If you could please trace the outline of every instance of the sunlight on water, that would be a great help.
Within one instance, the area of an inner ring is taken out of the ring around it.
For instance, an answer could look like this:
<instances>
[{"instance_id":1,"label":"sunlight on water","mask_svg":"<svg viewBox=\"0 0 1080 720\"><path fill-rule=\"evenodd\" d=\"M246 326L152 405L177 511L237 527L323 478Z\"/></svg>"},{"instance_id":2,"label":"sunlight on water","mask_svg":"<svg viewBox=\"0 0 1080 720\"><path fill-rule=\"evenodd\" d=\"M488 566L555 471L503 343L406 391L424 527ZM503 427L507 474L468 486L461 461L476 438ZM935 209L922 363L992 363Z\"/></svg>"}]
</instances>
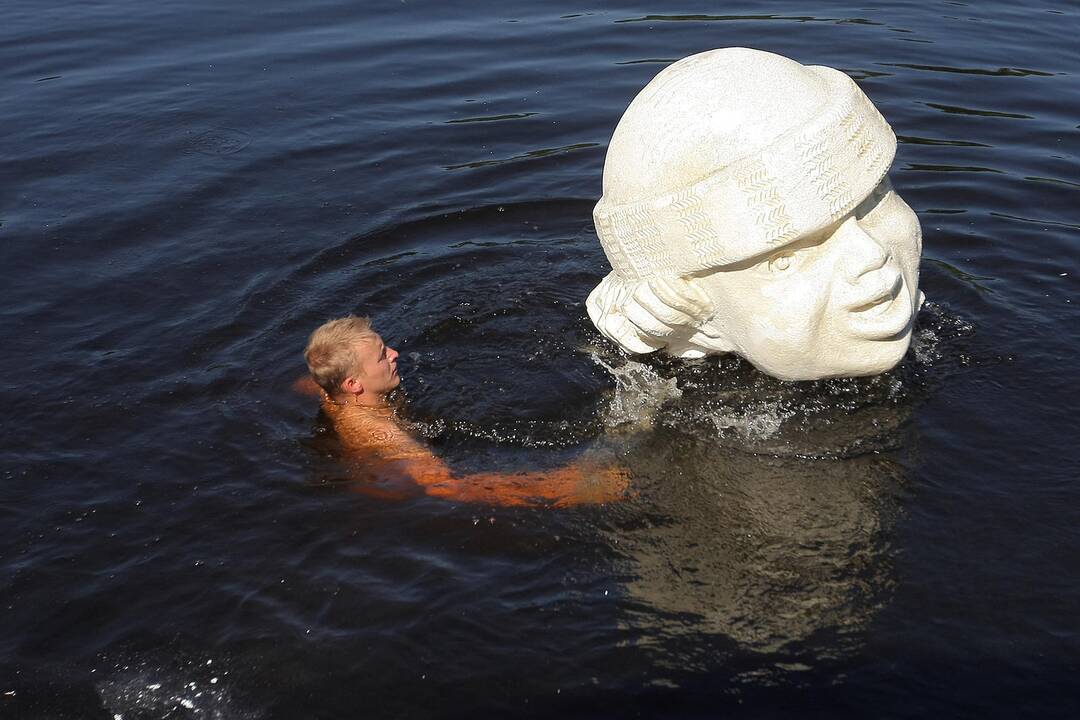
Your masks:
<instances>
[{"instance_id":1,"label":"sunlight on water","mask_svg":"<svg viewBox=\"0 0 1080 720\"><path fill-rule=\"evenodd\" d=\"M180 657L164 659L164 663L147 658L132 657L112 663L99 671L107 677L96 685L102 702L114 720L139 720L153 718L189 718L193 720L257 720L258 714L249 710L236 701L230 687L230 670L211 659L201 660Z\"/></svg>"}]
</instances>

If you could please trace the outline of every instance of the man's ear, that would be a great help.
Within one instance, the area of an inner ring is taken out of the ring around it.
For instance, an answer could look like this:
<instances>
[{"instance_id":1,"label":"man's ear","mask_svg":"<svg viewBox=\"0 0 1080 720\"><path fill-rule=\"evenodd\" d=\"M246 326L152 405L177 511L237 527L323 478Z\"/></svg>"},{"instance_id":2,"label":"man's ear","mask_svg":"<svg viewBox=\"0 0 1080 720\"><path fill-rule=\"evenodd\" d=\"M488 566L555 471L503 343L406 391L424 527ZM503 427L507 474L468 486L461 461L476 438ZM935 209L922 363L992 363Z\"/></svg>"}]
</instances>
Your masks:
<instances>
[{"instance_id":1,"label":"man's ear","mask_svg":"<svg viewBox=\"0 0 1080 720\"><path fill-rule=\"evenodd\" d=\"M362 394L364 390L363 384L360 379L354 376L347 376L341 383L340 388L344 393L353 395Z\"/></svg>"}]
</instances>

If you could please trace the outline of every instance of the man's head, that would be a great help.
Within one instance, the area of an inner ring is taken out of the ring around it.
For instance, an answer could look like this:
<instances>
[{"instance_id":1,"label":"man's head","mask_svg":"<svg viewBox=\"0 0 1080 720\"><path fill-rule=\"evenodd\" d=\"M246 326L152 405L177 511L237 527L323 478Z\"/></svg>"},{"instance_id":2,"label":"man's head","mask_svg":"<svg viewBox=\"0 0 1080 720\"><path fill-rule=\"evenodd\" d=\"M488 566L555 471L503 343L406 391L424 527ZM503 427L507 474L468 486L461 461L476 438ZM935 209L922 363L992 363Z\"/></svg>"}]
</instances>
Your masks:
<instances>
[{"instance_id":1,"label":"man's head","mask_svg":"<svg viewBox=\"0 0 1080 720\"><path fill-rule=\"evenodd\" d=\"M686 357L735 351L769 374L787 379L873 374L889 369L907 352L912 318L922 299L917 289L921 234L915 213L894 193L885 176L895 152L895 135L871 103L848 76L830 68L805 66L772 53L731 47L685 58L663 70L632 102L615 131L605 162L604 195L594 211L597 231L614 271L588 297L587 308L598 329L625 349L637 353L661 349Z\"/></svg>"},{"instance_id":2,"label":"man's head","mask_svg":"<svg viewBox=\"0 0 1080 720\"><path fill-rule=\"evenodd\" d=\"M351 315L326 322L311 334L304 355L313 380L334 400L349 399L365 405L377 402L400 383L396 367L397 352L386 345L372 328L368 318Z\"/></svg>"}]
</instances>

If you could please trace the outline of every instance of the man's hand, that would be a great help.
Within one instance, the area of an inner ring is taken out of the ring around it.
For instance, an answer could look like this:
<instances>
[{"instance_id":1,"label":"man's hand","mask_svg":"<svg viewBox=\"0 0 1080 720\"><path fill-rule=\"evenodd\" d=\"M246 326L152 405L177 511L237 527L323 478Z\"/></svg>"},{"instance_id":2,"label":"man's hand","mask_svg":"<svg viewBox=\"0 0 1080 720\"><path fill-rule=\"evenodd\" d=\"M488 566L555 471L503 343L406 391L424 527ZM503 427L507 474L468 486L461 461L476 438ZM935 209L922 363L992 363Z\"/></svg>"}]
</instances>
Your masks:
<instances>
[{"instance_id":1,"label":"man's hand","mask_svg":"<svg viewBox=\"0 0 1080 720\"><path fill-rule=\"evenodd\" d=\"M322 388L315 383L310 376L306 375L294 381L292 388L295 392L316 397L320 397L324 394Z\"/></svg>"}]
</instances>

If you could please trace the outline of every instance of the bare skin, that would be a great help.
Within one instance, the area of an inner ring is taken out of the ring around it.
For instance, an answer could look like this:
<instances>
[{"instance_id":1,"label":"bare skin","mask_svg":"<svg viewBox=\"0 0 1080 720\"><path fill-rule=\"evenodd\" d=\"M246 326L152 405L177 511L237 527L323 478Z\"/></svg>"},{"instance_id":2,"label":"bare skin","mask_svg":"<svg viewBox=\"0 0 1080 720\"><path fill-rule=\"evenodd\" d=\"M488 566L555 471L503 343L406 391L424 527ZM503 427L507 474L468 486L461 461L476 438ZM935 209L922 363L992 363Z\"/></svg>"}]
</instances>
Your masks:
<instances>
[{"instance_id":1,"label":"bare skin","mask_svg":"<svg viewBox=\"0 0 1080 720\"><path fill-rule=\"evenodd\" d=\"M333 398L309 378L300 379L294 386L297 391L322 397L322 409L331 420L343 448L349 456L363 462L364 470L375 482L358 483L357 491L389 498L408 496L417 491L446 500L500 506L565 507L614 501L625 497L628 483L625 471L617 467L581 462L541 472L456 474L424 444L399 424L386 400L386 394L397 385L396 353L379 341L364 343L361 367L341 384L341 389Z\"/></svg>"}]
</instances>

